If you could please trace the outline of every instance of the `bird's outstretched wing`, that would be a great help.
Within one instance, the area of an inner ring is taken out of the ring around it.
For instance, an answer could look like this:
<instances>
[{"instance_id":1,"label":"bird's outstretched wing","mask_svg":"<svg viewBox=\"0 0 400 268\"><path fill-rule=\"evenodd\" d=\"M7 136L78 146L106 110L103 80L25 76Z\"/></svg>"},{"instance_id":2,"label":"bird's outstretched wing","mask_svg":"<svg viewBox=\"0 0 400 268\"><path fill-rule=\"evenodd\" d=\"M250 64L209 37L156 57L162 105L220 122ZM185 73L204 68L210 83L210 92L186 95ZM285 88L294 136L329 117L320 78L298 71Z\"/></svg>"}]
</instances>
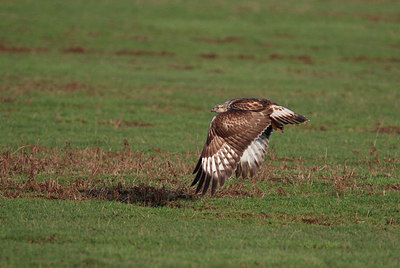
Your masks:
<instances>
[{"instance_id":1,"label":"bird's outstretched wing","mask_svg":"<svg viewBox=\"0 0 400 268\"><path fill-rule=\"evenodd\" d=\"M266 99L256 99L242 98L232 100L225 103L227 111L220 114L213 118L208 134L207 141L203 149L193 174L196 174L192 186L197 184L196 193L202 191L203 196L207 191L211 182L211 193L214 194L218 186L223 186L227 178L231 177L232 173L236 170L236 176L245 178L249 175L254 176L263 163L269 144L269 138L273 130L282 131L285 124L297 124L309 121L305 117Z\"/></svg>"},{"instance_id":2,"label":"bird's outstretched wing","mask_svg":"<svg viewBox=\"0 0 400 268\"><path fill-rule=\"evenodd\" d=\"M237 110L235 109L218 115L212 120L208 134L207 141L203 149L193 174L197 173L192 185L193 186L198 183L196 193L202 190L203 196L207 191L212 181L211 193L214 194L218 185L223 186L226 179L230 177L237 167L243 154L256 139L270 126L271 122L270 116L272 109L266 109L258 111L244 110Z\"/></svg>"}]
</instances>

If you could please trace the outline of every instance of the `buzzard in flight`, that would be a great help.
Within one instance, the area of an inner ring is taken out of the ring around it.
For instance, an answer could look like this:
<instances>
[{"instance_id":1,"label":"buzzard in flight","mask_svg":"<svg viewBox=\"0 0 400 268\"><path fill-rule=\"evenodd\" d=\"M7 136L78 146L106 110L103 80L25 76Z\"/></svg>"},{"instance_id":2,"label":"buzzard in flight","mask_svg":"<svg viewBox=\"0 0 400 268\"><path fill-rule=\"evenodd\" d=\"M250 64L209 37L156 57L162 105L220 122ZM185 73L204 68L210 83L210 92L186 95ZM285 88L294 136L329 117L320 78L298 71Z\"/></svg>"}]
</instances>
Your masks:
<instances>
[{"instance_id":1,"label":"buzzard in flight","mask_svg":"<svg viewBox=\"0 0 400 268\"><path fill-rule=\"evenodd\" d=\"M192 187L198 183L196 193L202 191L203 196L207 191L211 182L211 194L214 194L218 185L223 186L226 179L231 177L234 171L236 176L245 178L254 176L262 165L269 145L269 140L271 133L275 130L281 133L285 124L297 124L309 121L305 117L294 112L267 99L245 98L241 98L231 100L221 104L216 105L211 111L219 114L212 119L206 143L193 173L196 174Z\"/></svg>"}]
</instances>

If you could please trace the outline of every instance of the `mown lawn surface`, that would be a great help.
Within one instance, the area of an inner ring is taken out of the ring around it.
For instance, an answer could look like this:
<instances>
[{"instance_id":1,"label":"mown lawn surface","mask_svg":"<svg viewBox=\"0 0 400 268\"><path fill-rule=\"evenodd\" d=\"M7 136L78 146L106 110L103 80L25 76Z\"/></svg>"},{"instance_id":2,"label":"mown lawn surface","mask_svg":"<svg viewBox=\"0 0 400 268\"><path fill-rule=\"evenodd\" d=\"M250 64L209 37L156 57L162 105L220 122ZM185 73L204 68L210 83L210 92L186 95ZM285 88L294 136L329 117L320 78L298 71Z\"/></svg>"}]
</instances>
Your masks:
<instances>
[{"instance_id":1,"label":"mown lawn surface","mask_svg":"<svg viewBox=\"0 0 400 268\"><path fill-rule=\"evenodd\" d=\"M1 226L3 263L11 265L85 265L100 266L104 265L127 266L137 265L156 266L196 266L200 265L217 266L348 266L394 266L399 262L398 249L398 228L380 227L368 221L352 222L346 216L342 217L343 225L333 226L314 225L282 219L271 219L262 215L244 217L240 215L240 208L247 213L252 213L252 208L259 206L264 212L269 213L277 206L281 206L280 201L268 199L241 199L210 201L219 208L208 213L184 208L149 208L127 205L116 202L84 202L33 200L26 200L17 199L2 206L6 219ZM393 206L395 201L364 198L349 198L365 204L386 202ZM294 206L290 209L280 209L292 215L299 213L293 208L306 206L307 202L302 201L300 206L297 201L288 201ZM338 210L347 210L344 204L339 206ZM204 206L204 202L199 202L198 206ZM365 219L365 215L360 215L360 219ZM9 226L5 231L4 225Z\"/></svg>"},{"instance_id":2,"label":"mown lawn surface","mask_svg":"<svg viewBox=\"0 0 400 268\"><path fill-rule=\"evenodd\" d=\"M0 266L134 266L282 266L398 267L400 263L400 56L399 4L392 1L66 1L6 1L0 4ZM206 137L214 105L236 97L255 97L268 98L310 118L307 124L285 128L285 133L274 133L266 163L258 176L248 181L233 179L213 197L200 198L190 189L191 173Z\"/></svg>"}]
</instances>

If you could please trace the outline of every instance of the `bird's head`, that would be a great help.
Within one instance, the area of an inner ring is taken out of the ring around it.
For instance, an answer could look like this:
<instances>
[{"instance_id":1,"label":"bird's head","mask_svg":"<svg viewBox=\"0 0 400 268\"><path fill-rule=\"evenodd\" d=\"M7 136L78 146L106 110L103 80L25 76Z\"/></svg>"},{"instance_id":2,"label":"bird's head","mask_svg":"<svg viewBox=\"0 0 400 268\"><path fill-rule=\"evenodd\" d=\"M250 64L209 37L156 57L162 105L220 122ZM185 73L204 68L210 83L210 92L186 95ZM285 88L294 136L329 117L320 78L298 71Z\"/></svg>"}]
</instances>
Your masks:
<instances>
[{"instance_id":1,"label":"bird's head","mask_svg":"<svg viewBox=\"0 0 400 268\"><path fill-rule=\"evenodd\" d=\"M227 112L228 110L230 101L227 101L227 102L220 104L215 105L215 106L211 111L211 112L222 113Z\"/></svg>"}]
</instances>

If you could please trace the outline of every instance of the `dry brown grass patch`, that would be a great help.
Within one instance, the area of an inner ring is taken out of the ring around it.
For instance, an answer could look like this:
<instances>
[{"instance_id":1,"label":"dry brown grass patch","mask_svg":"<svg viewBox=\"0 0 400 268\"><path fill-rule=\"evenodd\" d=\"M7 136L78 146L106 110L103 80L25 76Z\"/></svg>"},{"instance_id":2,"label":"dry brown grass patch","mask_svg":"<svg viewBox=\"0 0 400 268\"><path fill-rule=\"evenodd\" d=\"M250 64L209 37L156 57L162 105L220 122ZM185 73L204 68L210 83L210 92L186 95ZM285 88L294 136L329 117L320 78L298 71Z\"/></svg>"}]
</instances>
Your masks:
<instances>
[{"instance_id":1,"label":"dry brown grass patch","mask_svg":"<svg viewBox=\"0 0 400 268\"><path fill-rule=\"evenodd\" d=\"M29 53L33 52L40 53L48 52L48 49L46 48L35 48L21 47L7 46L3 44L0 44L0 53Z\"/></svg>"},{"instance_id":2,"label":"dry brown grass patch","mask_svg":"<svg viewBox=\"0 0 400 268\"><path fill-rule=\"evenodd\" d=\"M141 152L132 152L130 145L125 141L124 149L117 152L103 150L99 148L74 149L68 144L63 148L47 148L37 145L24 145L12 152L4 150L0 152L0 195L8 198L29 197L69 200L78 200L95 199L133 203L152 206L169 205L176 207L181 206L176 202L182 199L195 199L200 197L194 195L194 189L190 188L191 175L197 155L190 153L183 155L159 151L155 154L145 154ZM328 186L325 191L318 194L328 194L345 195L353 190L361 193L378 194L400 190L399 184L390 184L379 186L368 185L364 181L367 177L364 167L368 167L368 175L393 177L399 163L399 159L384 158L380 157L378 151L372 151L370 157L361 160L357 166L348 167L346 160L342 165L336 164L328 164L322 159L314 164L307 164L306 160L299 158L280 158L271 151L266 162L256 177L249 179L228 181L226 185L217 191L215 198L252 197L262 198L268 194L277 194L281 196L289 196L302 193L302 189L308 185L323 184Z\"/></svg>"},{"instance_id":3,"label":"dry brown grass patch","mask_svg":"<svg viewBox=\"0 0 400 268\"><path fill-rule=\"evenodd\" d=\"M99 90L104 88L83 84L82 82L73 81L62 83L57 82L50 79L29 79L23 78L13 83L0 85L0 92L8 92L15 96L15 95L22 96L26 96L36 92L49 93L55 93L53 92L68 94L72 94L76 92L80 92L85 91L89 95L93 95ZM24 102L28 104L32 102L32 99ZM4 99L7 100L7 98Z\"/></svg>"},{"instance_id":4,"label":"dry brown grass patch","mask_svg":"<svg viewBox=\"0 0 400 268\"><path fill-rule=\"evenodd\" d=\"M384 125L380 122L377 122L374 130L371 131L374 133L378 133L376 134L382 133L392 135L400 135L400 127L398 126L382 126Z\"/></svg>"},{"instance_id":5,"label":"dry brown grass patch","mask_svg":"<svg viewBox=\"0 0 400 268\"><path fill-rule=\"evenodd\" d=\"M137 203L152 206L159 206L173 200L195 198L189 194L188 187L183 182L178 174L188 174L188 165L173 155L165 153L161 156L146 155L141 152L133 153L126 141L125 148L122 152L108 152L98 148L90 149L71 149L68 144L65 149L50 149L34 145L28 145L22 146L14 152L2 152L0 156L0 167L1 193L4 197L15 198L24 196L68 200L81 200L90 199L113 200L128 203Z\"/></svg>"},{"instance_id":6,"label":"dry brown grass patch","mask_svg":"<svg viewBox=\"0 0 400 268\"><path fill-rule=\"evenodd\" d=\"M88 52L85 48L78 46L71 46L63 50L64 53L69 53L82 54L86 54Z\"/></svg>"},{"instance_id":7,"label":"dry brown grass patch","mask_svg":"<svg viewBox=\"0 0 400 268\"><path fill-rule=\"evenodd\" d=\"M155 125L148 123L137 122L133 121L126 121L119 119L114 119L116 120L102 121L98 122L99 125L104 125L113 126L117 128L122 127L151 127Z\"/></svg>"},{"instance_id":8,"label":"dry brown grass patch","mask_svg":"<svg viewBox=\"0 0 400 268\"><path fill-rule=\"evenodd\" d=\"M234 43L242 41L242 38L240 37L234 36L231 36L227 37L218 39L208 38L198 38L193 40L193 41L198 42L208 43L215 44L221 44Z\"/></svg>"},{"instance_id":9,"label":"dry brown grass patch","mask_svg":"<svg viewBox=\"0 0 400 268\"><path fill-rule=\"evenodd\" d=\"M175 54L176 53L165 51L151 51L133 50L121 50L114 53L117 55L136 56L174 56Z\"/></svg>"}]
</instances>

